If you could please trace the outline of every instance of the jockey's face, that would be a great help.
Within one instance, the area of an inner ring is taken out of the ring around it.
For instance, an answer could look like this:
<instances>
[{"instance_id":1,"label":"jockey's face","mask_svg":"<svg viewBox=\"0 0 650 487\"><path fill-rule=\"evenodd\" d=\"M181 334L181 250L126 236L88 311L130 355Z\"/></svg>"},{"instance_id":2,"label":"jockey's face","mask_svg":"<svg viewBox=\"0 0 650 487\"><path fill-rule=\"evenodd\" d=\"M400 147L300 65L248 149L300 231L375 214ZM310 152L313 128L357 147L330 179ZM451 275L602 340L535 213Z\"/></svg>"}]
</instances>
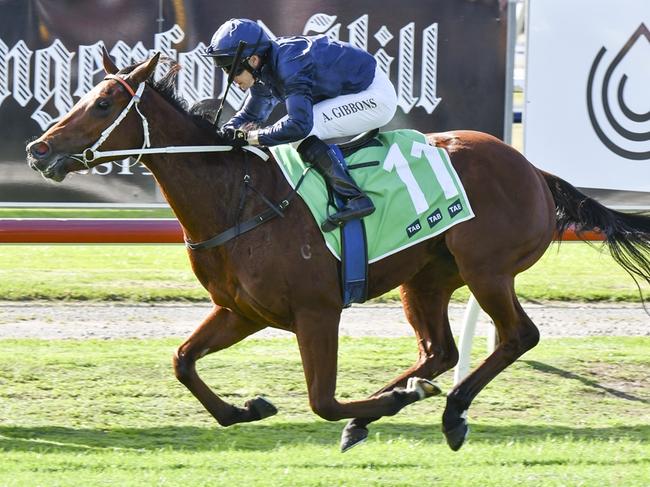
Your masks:
<instances>
[{"instance_id":1,"label":"jockey's face","mask_svg":"<svg viewBox=\"0 0 650 487\"><path fill-rule=\"evenodd\" d=\"M245 91L251 88L255 82L255 80L251 72L245 69L242 72L234 77L234 81L238 86L241 90ZM256 55L252 55L248 60L248 64L255 69L259 68L261 63L260 57Z\"/></svg>"},{"instance_id":2,"label":"jockey's face","mask_svg":"<svg viewBox=\"0 0 650 487\"><path fill-rule=\"evenodd\" d=\"M234 77L234 81L238 86L241 90L245 91L252 87L255 81L253 75L249 71L245 69L238 75Z\"/></svg>"}]
</instances>

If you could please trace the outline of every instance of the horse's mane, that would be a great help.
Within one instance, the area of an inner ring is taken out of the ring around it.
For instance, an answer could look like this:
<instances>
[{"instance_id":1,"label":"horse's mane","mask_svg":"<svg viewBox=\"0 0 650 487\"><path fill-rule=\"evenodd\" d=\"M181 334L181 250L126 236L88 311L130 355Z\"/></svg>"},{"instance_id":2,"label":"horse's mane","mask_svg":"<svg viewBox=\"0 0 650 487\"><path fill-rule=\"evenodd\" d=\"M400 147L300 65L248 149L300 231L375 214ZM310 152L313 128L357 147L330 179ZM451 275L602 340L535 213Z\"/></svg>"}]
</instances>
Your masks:
<instances>
[{"instance_id":1,"label":"horse's mane","mask_svg":"<svg viewBox=\"0 0 650 487\"><path fill-rule=\"evenodd\" d=\"M197 103L191 107L188 106L188 102L176 93L178 71L183 68L177 62L170 58L162 56L159 62L168 65L168 72L160 80L155 80L153 74L146 80L146 84L157 92L171 105L180 113L184 115L198 127L204 130L213 133L217 143L226 144L227 142L220 137L216 132L216 128L212 122L216 108L216 101L212 100L204 100ZM120 70L119 74L128 74L142 63L135 63Z\"/></svg>"}]
</instances>

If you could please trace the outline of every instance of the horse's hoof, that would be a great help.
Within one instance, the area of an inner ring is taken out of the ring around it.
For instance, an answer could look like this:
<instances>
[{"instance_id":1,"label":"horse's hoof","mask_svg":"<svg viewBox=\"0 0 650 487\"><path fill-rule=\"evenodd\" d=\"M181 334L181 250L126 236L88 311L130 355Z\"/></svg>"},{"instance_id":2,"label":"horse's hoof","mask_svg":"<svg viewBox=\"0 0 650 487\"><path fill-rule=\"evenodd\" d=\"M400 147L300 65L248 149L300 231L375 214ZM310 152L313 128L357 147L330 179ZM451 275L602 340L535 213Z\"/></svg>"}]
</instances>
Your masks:
<instances>
[{"instance_id":1,"label":"horse's hoof","mask_svg":"<svg viewBox=\"0 0 650 487\"><path fill-rule=\"evenodd\" d=\"M465 441L469 433L469 427L467 422L463 417L462 420L458 425L448 430L443 426L443 432L445 436L447 442L449 446L453 451L457 451L461 448Z\"/></svg>"},{"instance_id":2,"label":"horse's hoof","mask_svg":"<svg viewBox=\"0 0 650 487\"><path fill-rule=\"evenodd\" d=\"M406 392L416 392L420 400L426 398L435 396L441 394L442 390L433 382L423 378L415 377L410 377L407 382Z\"/></svg>"},{"instance_id":3,"label":"horse's hoof","mask_svg":"<svg viewBox=\"0 0 650 487\"><path fill-rule=\"evenodd\" d=\"M341 444L340 446L342 454L355 446L363 442L367 439L368 435L368 429L364 427L355 426L350 424L347 424L342 433L341 440Z\"/></svg>"},{"instance_id":4,"label":"horse's hoof","mask_svg":"<svg viewBox=\"0 0 650 487\"><path fill-rule=\"evenodd\" d=\"M270 402L264 398L260 396L256 396L254 399L247 401L246 406L251 412L255 420L259 420L275 415L278 411L276 407Z\"/></svg>"}]
</instances>

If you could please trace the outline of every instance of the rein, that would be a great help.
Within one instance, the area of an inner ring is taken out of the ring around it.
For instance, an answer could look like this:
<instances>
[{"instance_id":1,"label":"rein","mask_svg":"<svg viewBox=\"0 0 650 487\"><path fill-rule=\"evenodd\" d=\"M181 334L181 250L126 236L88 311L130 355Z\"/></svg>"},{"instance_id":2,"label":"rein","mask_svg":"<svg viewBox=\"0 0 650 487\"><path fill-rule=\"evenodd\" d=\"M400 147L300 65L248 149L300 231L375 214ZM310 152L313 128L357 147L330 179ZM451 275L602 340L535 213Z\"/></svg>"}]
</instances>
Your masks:
<instances>
[{"instance_id":1,"label":"rein","mask_svg":"<svg viewBox=\"0 0 650 487\"><path fill-rule=\"evenodd\" d=\"M109 73L104 79L117 81L124 87L131 96L131 100L118 116L113 123L102 132L98 140L90 147L78 154L68 156L82 163L86 168L90 169L89 164L97 159L107 157L115 157L138 156L134 164L138 163L143 155L150 154L157 154L225 152L233 150L233 146L228 145L216 146L174 146L151 148L148 120L140 110L139 105L145 86L145 82L141 82L135 92L124 78ZM216 247L256 227L277 216L284 217L284 211L295 196L307 173L305 172L292 192L278 204L274 204L260 192L250 184L251 177L245 167L244 184L241 195L236 225L216 236L201 242L192 242L184 237L186 247L192 250L198 250ZM141 119L143 131L143 146L138 149L126 149L100 152L99 148L134 107ZM239 215L243 209L245 198L249 190L255 192L269 208L263 212L244 222L239 224ZM257 147L253 146L244 146L240 149L253 153L266 162L270 156Z\"/></svg>"}]
</instances>

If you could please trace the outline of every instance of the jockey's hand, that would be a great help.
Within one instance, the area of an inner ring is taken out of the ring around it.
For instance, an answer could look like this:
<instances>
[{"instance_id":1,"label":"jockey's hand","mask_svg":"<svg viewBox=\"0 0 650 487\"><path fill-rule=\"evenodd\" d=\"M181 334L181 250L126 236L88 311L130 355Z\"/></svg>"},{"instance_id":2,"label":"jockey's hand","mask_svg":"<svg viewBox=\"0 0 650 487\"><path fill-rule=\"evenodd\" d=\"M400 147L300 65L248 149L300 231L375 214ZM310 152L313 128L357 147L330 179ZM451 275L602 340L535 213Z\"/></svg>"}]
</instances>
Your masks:
<instances>
[{"instance_id":1,"label":"jockey's hand","mask_svg":"<svg viewBox=\"0 0 650 487\"><path fill-rule=\"evenodd\" d=\"M249 144L247 138L247 132L243 130L235 128L229 127L220 129L219 135L225 139L225 142L235 147L241 147Z\"/></svg>"}]
</instances>

